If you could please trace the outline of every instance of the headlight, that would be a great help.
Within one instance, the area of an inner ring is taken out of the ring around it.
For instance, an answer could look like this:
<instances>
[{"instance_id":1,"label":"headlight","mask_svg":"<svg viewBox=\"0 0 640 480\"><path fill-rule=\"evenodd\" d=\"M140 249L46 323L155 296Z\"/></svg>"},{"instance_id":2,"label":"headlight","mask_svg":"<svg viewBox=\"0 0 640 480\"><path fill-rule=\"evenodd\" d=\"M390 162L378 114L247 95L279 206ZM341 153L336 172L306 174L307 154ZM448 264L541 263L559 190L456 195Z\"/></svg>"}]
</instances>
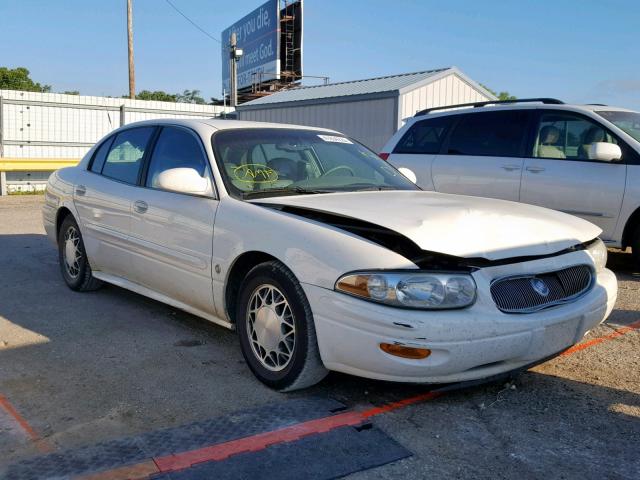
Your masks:
<instances>
[{"instance_id":1,"label":"headlight","mask_svg":"<svg viewBox=\"0 0 640 480\"><path fill-rule=\"evenodd\" d=\"M358 272L343 276L336 282L335 289L339 291L372 301L389 305L419 309L449 309L466 307L474 303L476 296L476 285L471 275L460 273L412 272Z\"/></svg>"},{"instance_id":2,"label":"headlight","mask_svg":"<svg viewBox=\"0 0 640 480\"><path fill-rule=\"evenodd\" d=\"M607 248L603 241L598 238L590 244L587 248L587 250L591 256L595 264L596 271L602 271L606 266L608 255Z\"/></svg>"}]
</instances>

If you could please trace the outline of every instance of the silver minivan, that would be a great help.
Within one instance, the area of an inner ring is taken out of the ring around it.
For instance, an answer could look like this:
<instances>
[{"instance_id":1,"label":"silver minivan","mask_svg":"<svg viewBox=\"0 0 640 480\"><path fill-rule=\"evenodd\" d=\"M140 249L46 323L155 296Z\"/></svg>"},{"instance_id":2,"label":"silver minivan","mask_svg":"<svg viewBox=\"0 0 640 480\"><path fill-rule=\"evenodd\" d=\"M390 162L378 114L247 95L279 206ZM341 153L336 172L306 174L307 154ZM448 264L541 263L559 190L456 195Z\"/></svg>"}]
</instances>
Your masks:
<instances>
[{"instance_id":1,"label":"silver minivan","mask_svg":"<svg viewBox=\"0 0 640 480\"><path fill-rule=\"evenodd\" d=\"M603 230L602 238L608 246L622 248L631 247L636 261L640 266L640 112L602 105L569 105L553 98L485 102L434 108L418 112L387 142L380 155L396 167L412 170L421 188L441 192L488 197L539 205L579 216L597 225Z\"/></svg>"}]
</instances>

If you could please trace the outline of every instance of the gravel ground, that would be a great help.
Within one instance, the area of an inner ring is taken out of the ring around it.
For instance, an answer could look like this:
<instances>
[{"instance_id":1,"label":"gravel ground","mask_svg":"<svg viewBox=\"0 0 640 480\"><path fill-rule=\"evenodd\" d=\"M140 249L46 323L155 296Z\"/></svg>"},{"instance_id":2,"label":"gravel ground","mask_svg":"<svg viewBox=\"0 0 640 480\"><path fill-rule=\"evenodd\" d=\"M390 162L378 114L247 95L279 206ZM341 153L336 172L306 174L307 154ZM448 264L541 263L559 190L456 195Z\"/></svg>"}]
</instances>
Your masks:
<instances>
[{"instance_id":1,"label":"gravel ground","mask_svg":"<svg viewBox=\"0 0 640 480\"><path fill-rule=\"evenodd\" d=\"M59 275L56 251L44 235L40 217L41 197L0 197L0 391L53 449L70 448L216 416L293 396L319 395L332 397L351 407L367 407L425 392L427 387L385 383L332 374L318 387L288 395L273 392L257 382L244 364L235 334L180 311L116 287L108 286L95 293L79 294L67 289ZM351 476L355 478L567 478L640 478L640 462L637 450L640 440L640 331L635 331L574 354L554 359L521 375L511 387L496 383L448 393L442 397L377 417L374 422L415 454L411 458ZM620 280L619 300L609 321L591 333L587 340L640 320L640 273L632 268L630 254L611 251L609 264ZM35 445L10 429L0 413L0 467L38 453Z\"/></svg>"}]
</instances>

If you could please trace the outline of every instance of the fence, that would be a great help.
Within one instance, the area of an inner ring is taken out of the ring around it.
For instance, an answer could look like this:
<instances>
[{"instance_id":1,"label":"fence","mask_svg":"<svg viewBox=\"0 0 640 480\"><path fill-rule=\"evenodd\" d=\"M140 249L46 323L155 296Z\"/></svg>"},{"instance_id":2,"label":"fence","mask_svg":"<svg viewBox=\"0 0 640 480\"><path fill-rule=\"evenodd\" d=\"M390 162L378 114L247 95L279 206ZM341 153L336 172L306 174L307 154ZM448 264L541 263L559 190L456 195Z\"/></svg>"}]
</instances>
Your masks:
<instances>
[{"instance_id":1,"label":"fence","mask_svg":"<svg viewBox=\"0 0 640 480\"><path fill-rule=\"evenodd\" d=\"M20 191L30 191L43 189L49 174L59 168L76 164L96 141L114 129L131 122L159 118L208 118L220 116L231 109L219 106L135 100L116 98L0 90L0 195Z\"/></svg>"}]
</instances>

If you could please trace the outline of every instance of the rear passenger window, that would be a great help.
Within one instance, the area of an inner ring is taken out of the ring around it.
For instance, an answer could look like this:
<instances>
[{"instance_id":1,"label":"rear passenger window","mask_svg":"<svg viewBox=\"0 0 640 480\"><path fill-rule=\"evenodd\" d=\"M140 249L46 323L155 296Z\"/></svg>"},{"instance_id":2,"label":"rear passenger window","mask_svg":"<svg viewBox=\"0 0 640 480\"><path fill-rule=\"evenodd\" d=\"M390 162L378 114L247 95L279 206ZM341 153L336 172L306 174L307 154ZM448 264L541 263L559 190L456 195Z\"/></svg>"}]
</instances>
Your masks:
<instances>
[{"instance_id":1,"label":"rear passenger window","mask_svg":"<svg viewBox=\"0 0 640 480\"><path fill-rule=\"evenodd\" d=\"M408 130L396 146L393 153L417 154L434 154L439 153L443 140L447 133L453 117L448 116L415 122Z\"/></svg>"},{"instance_id":2,"label":"rear passenger window","mask_svg":"<svg viewBox=\"0 0 640 480\"><path fill-rule=\"evenodd\" d=\"M97 150L94 155L90 171L97 173L101 173L110 147L113 141L114 137L112 136L102 143L102 144Z\"/></svg>"},{"instance_id":3,"label":"rear passenger window","mask_svg":"<svg viewBox=\"0 0 640 480\"><path fill-rule=\"evenodd\" d=\"M448 153L458 155L497 156L502 157L515 157L522 156L523 141L525 137L527 114L522 111L503 111L499 112L485 112L464 115L460 122L453 131L449 144Z\"/></svg>"},{"instance_id":4,"label":"rear passenger window","mask_svg":"<svg viewBox=\"0 0 640 480\"><path fill-rule=\"evenodd\" d=\"M154 127L143 127L139 128L133 128L122 132L117 135L108 154L102 170L102 175L130 184L136 184L142 163L142 160L149 141L155 129Z\"/></svg>"}]
</instances>

